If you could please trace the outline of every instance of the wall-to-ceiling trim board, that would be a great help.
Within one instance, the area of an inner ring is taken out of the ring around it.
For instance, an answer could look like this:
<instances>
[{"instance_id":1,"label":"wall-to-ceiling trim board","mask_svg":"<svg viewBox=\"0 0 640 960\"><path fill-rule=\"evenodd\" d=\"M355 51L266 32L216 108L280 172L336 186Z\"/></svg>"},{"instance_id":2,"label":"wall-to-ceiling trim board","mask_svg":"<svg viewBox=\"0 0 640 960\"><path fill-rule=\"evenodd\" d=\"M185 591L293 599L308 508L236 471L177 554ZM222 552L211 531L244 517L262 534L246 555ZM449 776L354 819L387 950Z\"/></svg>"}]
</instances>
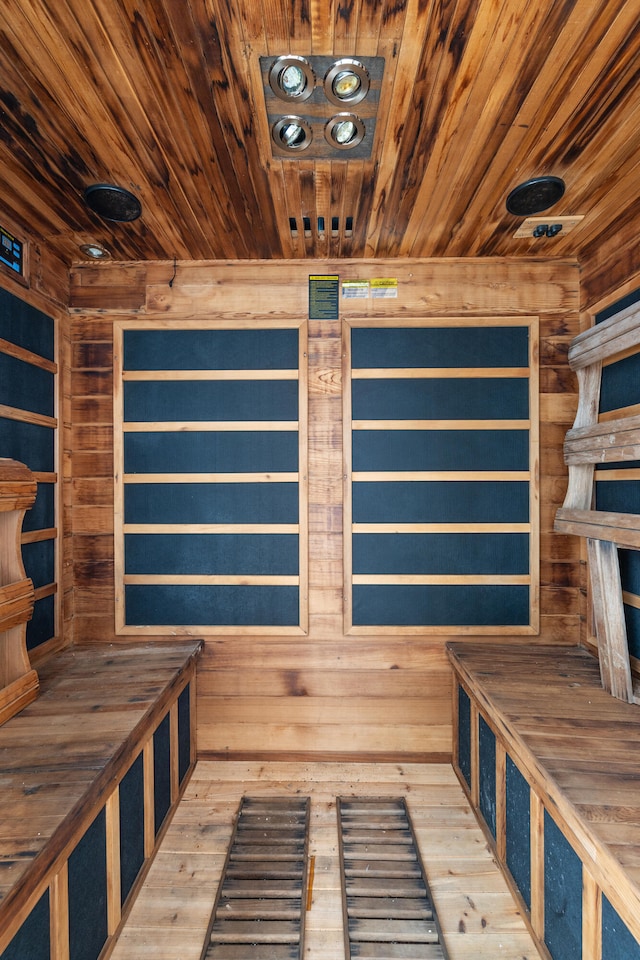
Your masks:
<instances>
[{"instance_id":1,"label":"wall-to-ceiling trim board","mask_svg":"<svg viewBox=\"0 0 640 960\"><path fill-rule=\"evenodd\" d=\"M303 321L270 321L259 318L253 321L120 321L114 324L114 399L116 632L151 634L305 633L308 619L307 434L307 326Z\"/></svg>"},{"instance_id":2,"label":"wall-to-ceiling trim board","mask_svg":"<svg viewBox=\"0 0 640 960\"><path fill-rule=\"evenodd\" d=\"M344 322L345 629L346 633L533 634L539 630L538 317L433 319L357 320Z\"/></svg>"}]
</instances>

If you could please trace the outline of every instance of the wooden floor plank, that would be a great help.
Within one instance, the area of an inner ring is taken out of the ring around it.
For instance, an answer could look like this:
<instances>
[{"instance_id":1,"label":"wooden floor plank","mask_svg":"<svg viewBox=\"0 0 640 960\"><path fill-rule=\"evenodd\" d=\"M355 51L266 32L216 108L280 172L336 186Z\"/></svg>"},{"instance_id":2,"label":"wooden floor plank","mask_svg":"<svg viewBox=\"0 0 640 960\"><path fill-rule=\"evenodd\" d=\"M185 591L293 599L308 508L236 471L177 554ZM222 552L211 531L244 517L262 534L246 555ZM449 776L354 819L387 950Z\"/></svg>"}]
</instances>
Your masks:
<instances>
[{"instance_id":1,"label":"wooden floor plank","mask_svg":"<svg viewBox=\"0 0 640 960\"><path fill-rule=\"evenodd\" d=\"M112 960L199 960L236 813L242 796L310 795L311 799L309 854L315 858L310 904L305 923L305 960L345 960L336 814L336 796L405 797L451 960L539 960L539 956L450 766L425 764L263 763L205 761L199 762L112 956ZM167 887L172 889L172 910L159 926L153 904L159 888L164 906ZM238 955L233 960L278 960L274 953ZM209 884L207 904L202 898L204 884Z\"/></svg>"}]
</instances>

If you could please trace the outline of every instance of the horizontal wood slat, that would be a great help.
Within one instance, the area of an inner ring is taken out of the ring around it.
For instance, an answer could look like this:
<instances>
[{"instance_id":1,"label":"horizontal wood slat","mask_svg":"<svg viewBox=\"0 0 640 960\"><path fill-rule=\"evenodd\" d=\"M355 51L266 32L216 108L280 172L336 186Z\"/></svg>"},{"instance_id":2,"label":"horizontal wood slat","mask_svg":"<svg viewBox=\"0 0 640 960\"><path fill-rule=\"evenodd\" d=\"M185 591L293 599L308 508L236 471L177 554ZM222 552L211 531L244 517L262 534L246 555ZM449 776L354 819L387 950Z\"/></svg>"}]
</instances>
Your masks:
<instances>
[{"instance_id":1,"label":"horizontal wood slat","mask_svg":"<svg viewBox=\"0 0 640 960\"><path fill-rule=\"evenodd\" d=\"M640 347L640 311L636 303L576 336L569 349L568 359L572 369L577 370L605 360L632 348Z\"/></svg>"},{"instance_id":2,"label":"horizontal wood slat","mask_svg":"<svg viewBox=\"0 0 640 960\"><path fill-rule=\"evenodd\" d=\"M565 442L565 461L569 464L613 462L620 462L640 459L640 415L628 418L611 420L569 430Z\"/></svg>"},{"instance_id":3,"label":"horizontal wood slat","mask_svg":"<svg viewBox=\"0 0 640 960\"><path fill-rule=\"evenodd\" d=\"M244 421L229 420L221 421L130 421L123 424L123 433L172 432L214 432L297 431L299 427L298 421Z\"/></svg>"},{"instance_id":4,"label":"horizontal wood slat","mask_svg":"<svg viewBox=\"0 0 640 960\"><path fill-rule=\"evenodd\" d=\"M352 420L352 430L494 430L525 430L530 428L530 420L445 420Z\"/></svg>"},{"instance_id":5,"label":"horizontal wood slat","mask_svg":"<svg viewBox=\"0 0 640 960\"><path fill-rule=\"evenodd\" d=\"M614 542L619 546L635 549L640 549L640 517L634 514L619 514L602 511L576 510L561 508L556 513L555 531L562 533L568 533L589 538Z\"/></svg>"}]
</instances>

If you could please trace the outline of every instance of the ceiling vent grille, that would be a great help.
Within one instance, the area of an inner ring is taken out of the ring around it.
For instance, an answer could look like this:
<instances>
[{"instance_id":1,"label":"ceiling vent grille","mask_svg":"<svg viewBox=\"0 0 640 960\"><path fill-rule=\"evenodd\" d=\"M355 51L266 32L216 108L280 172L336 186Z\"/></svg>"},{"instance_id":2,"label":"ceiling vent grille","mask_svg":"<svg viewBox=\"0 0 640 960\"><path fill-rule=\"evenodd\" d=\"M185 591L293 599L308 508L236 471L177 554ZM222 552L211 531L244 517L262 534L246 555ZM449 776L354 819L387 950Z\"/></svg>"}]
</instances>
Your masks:
<instances>
[{"instance_id":1,"label":"ceiling vent grille","mask_svg":"<svg viewBox=\"0 0 640 960\"><path fill-rule=\"evenodd\" d=\"M290 236L295 240L302 235L306 238L317 236L323 238L328 234L333 238L343 237L350 238L353 234L353 216L347 216L342 218L338 216L327 217L319 216L313 218L308 216L289 217L289 224Z\"/></svg>"}]
</instances>

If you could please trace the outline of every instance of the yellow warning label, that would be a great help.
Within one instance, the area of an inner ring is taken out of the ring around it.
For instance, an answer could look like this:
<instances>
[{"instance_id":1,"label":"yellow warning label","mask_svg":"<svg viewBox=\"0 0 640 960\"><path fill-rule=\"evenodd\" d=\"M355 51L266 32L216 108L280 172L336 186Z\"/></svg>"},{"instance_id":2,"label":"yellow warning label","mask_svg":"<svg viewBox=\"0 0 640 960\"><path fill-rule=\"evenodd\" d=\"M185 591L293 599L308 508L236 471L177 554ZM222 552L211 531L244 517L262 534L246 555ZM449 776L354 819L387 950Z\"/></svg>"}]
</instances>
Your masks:
<instances>
[{"instance_id":1,"label":"yellow warning label","mask_svg":"<svg viewBox=\"0 0 640 960\"><path fill-rule=\"evenodd\" d=\"M370 289L372 298L397 298L398 294L398 282L397 278L376 278L370 280Z\"/></svg>"}]
</instances>

